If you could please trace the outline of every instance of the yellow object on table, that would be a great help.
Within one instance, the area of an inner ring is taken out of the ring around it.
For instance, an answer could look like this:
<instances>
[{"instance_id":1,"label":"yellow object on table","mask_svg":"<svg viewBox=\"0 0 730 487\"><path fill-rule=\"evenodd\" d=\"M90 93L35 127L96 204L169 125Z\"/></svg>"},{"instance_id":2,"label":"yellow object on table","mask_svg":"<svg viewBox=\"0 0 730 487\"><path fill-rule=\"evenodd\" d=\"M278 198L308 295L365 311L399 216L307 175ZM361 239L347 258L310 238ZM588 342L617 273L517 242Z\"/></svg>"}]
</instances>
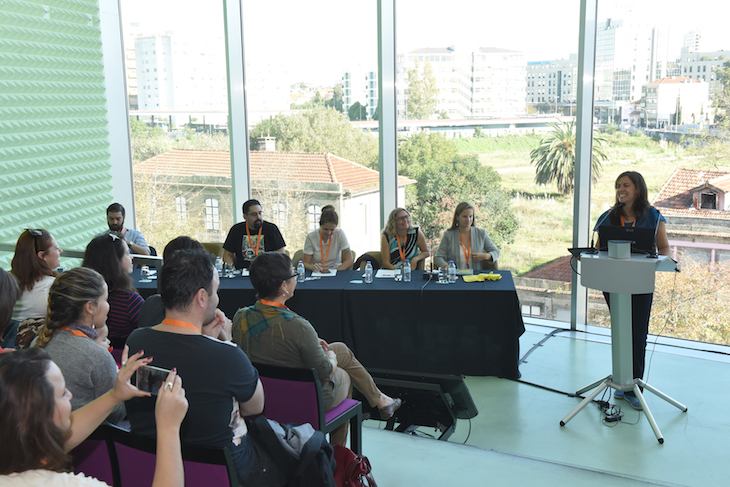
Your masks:
<instances>
[{"instance_id":1,"label":"yellow object on table","mask_svg":"<svg viewBox=\"0 0 730 487\"><path fill-rule=\"evenodd\" d=\"M482 273L475 275L465 275L461 278L466 282L482 282L487 280L492 281L500 280L503 276L500 274L496 274L492 272L488 273Z\"/></svg>"}]
</instances>

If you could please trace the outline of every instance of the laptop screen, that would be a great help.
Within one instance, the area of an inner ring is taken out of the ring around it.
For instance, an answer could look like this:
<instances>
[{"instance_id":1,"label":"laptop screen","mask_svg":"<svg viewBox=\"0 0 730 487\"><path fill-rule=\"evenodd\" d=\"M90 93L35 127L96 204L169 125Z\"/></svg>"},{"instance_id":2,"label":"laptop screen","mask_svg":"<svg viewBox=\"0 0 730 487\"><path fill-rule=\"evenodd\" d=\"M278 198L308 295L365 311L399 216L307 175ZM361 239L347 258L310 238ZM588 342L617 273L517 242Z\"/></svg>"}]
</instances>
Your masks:
<instances>
[{"instance_id":1,"label":"laptop screen","mask_svg":"<svg viewBox=\"0 0 730 487\"><path fill-rule=\"evenodd\" d=\"M609 240L623 240L631 242L631 249L632 253L640 253L655 254L655 229L646 227L625 227L619 226L603 225L598 228L600 246L599 250L606 251L607 249Z\"/></svg>"}]
</instances>

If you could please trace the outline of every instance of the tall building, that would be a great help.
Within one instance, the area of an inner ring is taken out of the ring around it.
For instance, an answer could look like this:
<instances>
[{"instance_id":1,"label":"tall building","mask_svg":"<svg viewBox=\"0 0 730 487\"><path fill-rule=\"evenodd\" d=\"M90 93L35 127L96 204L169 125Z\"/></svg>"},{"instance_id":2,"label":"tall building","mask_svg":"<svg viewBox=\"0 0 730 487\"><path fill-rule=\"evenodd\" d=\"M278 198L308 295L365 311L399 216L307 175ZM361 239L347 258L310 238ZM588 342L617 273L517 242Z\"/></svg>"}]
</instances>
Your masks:
<instances>
[{"instance_id":1,"label":"tall building","mask_svg":"<svg viewBox=\"0 0 730 487\"><path fill-rule=\"evenodd\" d=\"M690 52L683 48L679 64L682 76L695 80L700 80L709 83L710 98L714 100L714 95L720 87L720 83L715 69L722 68L725 62L730 61L730 51Z\"/></svg>"},{"instance_id":2,"label":"tall building","mask_svg":"<svg viewBox=\"0 0 730 487\"><path fill-rule=\"evenodd\" d=\"M683 43L682 50L691 53L698 52L702 50L702 43L703 31L700 29L695 29L685 34L683 38Z\"/></svg>"},{"instance_id":3,"label":"tall building","mask_svg":"<svg viewBox=\"0 0 730 487\"><path fill-rule=\"evenodd\" d=\"M578 59L577 54L570 54L568 59L528 62L526 69L526 102L531 105L546 104L575 104L577 87L575 84L577 79Z\"/></svg>"},{"instance_id":4,"label":"tall building","mask_svg":"<svg viewBox=\"0 0 730 487\"><path fill-rule=\"evenodd\" d=\"M685 77L672 77L653 81L642 86L642 95L641 106L646 116L646 127L659 128L686 123L695 124L711 122L710 111L710 101L708 95L708 83L698 80Z\"/></svg>"},{"instance_id":5,"label":"tall building","mask_svg":"<svg viewBox=\"0 0 730 487\"><path fill-rule=\"evenodd\" d=\"M370 91L372 84L370 78L372 71L366 74L364 70L360 69L354 69L345 72L342 77L343 93L343 113L347 114L349 110L355 103L359 102L361 106L366 107L368 118L372 116L377 105L377 74L375 74L374 93L375 97L374 100L375 104L370 111Z\"/></svg>"},{"instance_id":6,"label":"tall building","mask_svg":"<svg viewBox=\"0 0 730 487\"><path fill-rule=\"evenodd\" d=\"M419 49L396 57L396 85L397 113L398 119L407 119L409 94L408 81L408 71L413 68L417 59L420 66L430 63L439 93L436 109L434 115L444 113L451 119L499 117L517 116L525 113L525 62L523 53L499 48L479 48L471 52L459 52L455 47Z\"/></svg>"}]
</instances>

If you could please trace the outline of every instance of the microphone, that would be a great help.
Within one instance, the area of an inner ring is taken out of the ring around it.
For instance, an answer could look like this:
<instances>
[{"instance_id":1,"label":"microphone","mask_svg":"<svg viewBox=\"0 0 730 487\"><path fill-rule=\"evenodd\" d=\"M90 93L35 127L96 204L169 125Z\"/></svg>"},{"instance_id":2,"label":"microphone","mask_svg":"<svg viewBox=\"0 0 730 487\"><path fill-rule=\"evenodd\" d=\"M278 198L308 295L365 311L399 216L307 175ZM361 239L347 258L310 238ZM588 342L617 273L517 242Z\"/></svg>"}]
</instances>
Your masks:
<instances>
[{"instance_id":1,"label":"microphone","mask_svg":"<svg viewBox=\"0 0 730 487\"><path fill-rule=\"evenodd\" d=\"M621 195L618 196L619 202L607 211L602 218L601 217L593 229L590 246L592 249L594 246L594 238L597 230L606 218L610 215L612 211L618 208L625 206L625 203L620 202Z\"/></svg>"},{"instance_id":2,"label":"microphone","mask_svg":"<svg viewBox=\"0 0 730 487\"><path fill-rule=\"evenodd\" d=\"M431 251L433 251L434 245L434 225L431 225L430 229L431 245ZM431 263L430 261L431 272L433 272L433 269L435 256L431 256Z\"/></svg>"}]
</instances>

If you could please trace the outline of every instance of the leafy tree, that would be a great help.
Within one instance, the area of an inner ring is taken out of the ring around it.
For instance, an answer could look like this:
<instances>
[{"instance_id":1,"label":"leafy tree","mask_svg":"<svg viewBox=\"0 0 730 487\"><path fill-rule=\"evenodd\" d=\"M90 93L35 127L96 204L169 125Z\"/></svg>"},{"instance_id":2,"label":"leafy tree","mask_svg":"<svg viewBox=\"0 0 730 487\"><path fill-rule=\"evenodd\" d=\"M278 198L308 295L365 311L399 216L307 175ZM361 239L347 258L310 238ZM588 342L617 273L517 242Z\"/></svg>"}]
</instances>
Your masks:
<instances>
[{"instance_id":1,"label":"leafy tree","mask_svg":"<svg viewBox=\"0 0 730 487\"><path fill-rule=\"evenodd\" d=\"M342 112L343 108L343 87L342 83L339 83L334 86L333 97L325 102L325 106L328 107L333 108L339 112Z\"/></svg>"},{"instance_id":2,"label":"leafy tree","mask_svg":"<svg viewBox=\"0 0 730 487\"><path fill-rule=\"evenodd\" d=\"M350 121L367 120L367 108L360 104L360 102L355 102L348 111L348 116Z\"/></svg>"},{"instance_id":3,"label":"leafy tree","mask_svg":"<svg viewBox=\"0 0 730 487\"><path fill-rule=\"evenodd\" d=\"M360 164L373 168L377 166L379 150L377 138L352 126L347 116L333 109L320 106L311 110L291 115L278 115L270 119L263 120L253 127L251 131L251 139L262 136L268 136L275 137L277 141L277 150L297 152L328 152Z\"/></svg>"},{"instance_id":4,"label":"leafy tree","mask_svg":"<svg viewBox=\"0 0 730 487\"><path fill-rule=\"evenodd\" d=\"M730 61L724 61L722 68L715 68L716 77L719 83L720 87L715 94L714 105L716 109L715 118L715 123L720 125L726 131L730 131Z\"/></svg>"},{"instance_id":5,"label":"leafy tree","mask_svg":"<svg viewBox=\"0 0 730 487\"><path fill-rule=\"evenodd\" d=\"M567 123L561 122L548 124L552 129L540 142L538 146L530 152L531 163L536 165L536 183L541 184L557 183L558 190L565 195L572 192L574 186L575 164L575 152L576 138L573 121ZM594 132L593 141L592 172L592 182L596 182L601 171L603 162L608 158L603 146L606 139L603 135Z\"/></svg>"},{"instance_id":6,"label":"leafy tree","mask_svg":"<svg viewBox=\"0 0 730 487\"><path fill-rule=\"evenodd\" d=\"M422 72L417 57L414 62L414 67L408 70L408 85L409 93L407 101L407 115L408 119L413 119L420 120L432 117L436 109L438 98L438 89L430 61L426 60Z\"/></svg>"},{"instance_id":7,"label":"leafy tree","mask_svg":"<svg viewBox=\"0 0 730 487\"><path fill-rule=\"evenodd\" d=\"M413 216L413 219L424 227L424 233L429 234L433 225L436 239L450 225L456 205L462 201L468 201L475 207L479 226L486 229L497 246L512 242L520 223L510 209L510 197L501 187L501 178L491 167L483 166L479 163L477 155L459 156L453 142L439 134L418 133L407 139L402 139L399 144L399 166L401 173L415 179L418 183L407 188L407 202L406 206Z\"/></svg>"}]
</instances>

